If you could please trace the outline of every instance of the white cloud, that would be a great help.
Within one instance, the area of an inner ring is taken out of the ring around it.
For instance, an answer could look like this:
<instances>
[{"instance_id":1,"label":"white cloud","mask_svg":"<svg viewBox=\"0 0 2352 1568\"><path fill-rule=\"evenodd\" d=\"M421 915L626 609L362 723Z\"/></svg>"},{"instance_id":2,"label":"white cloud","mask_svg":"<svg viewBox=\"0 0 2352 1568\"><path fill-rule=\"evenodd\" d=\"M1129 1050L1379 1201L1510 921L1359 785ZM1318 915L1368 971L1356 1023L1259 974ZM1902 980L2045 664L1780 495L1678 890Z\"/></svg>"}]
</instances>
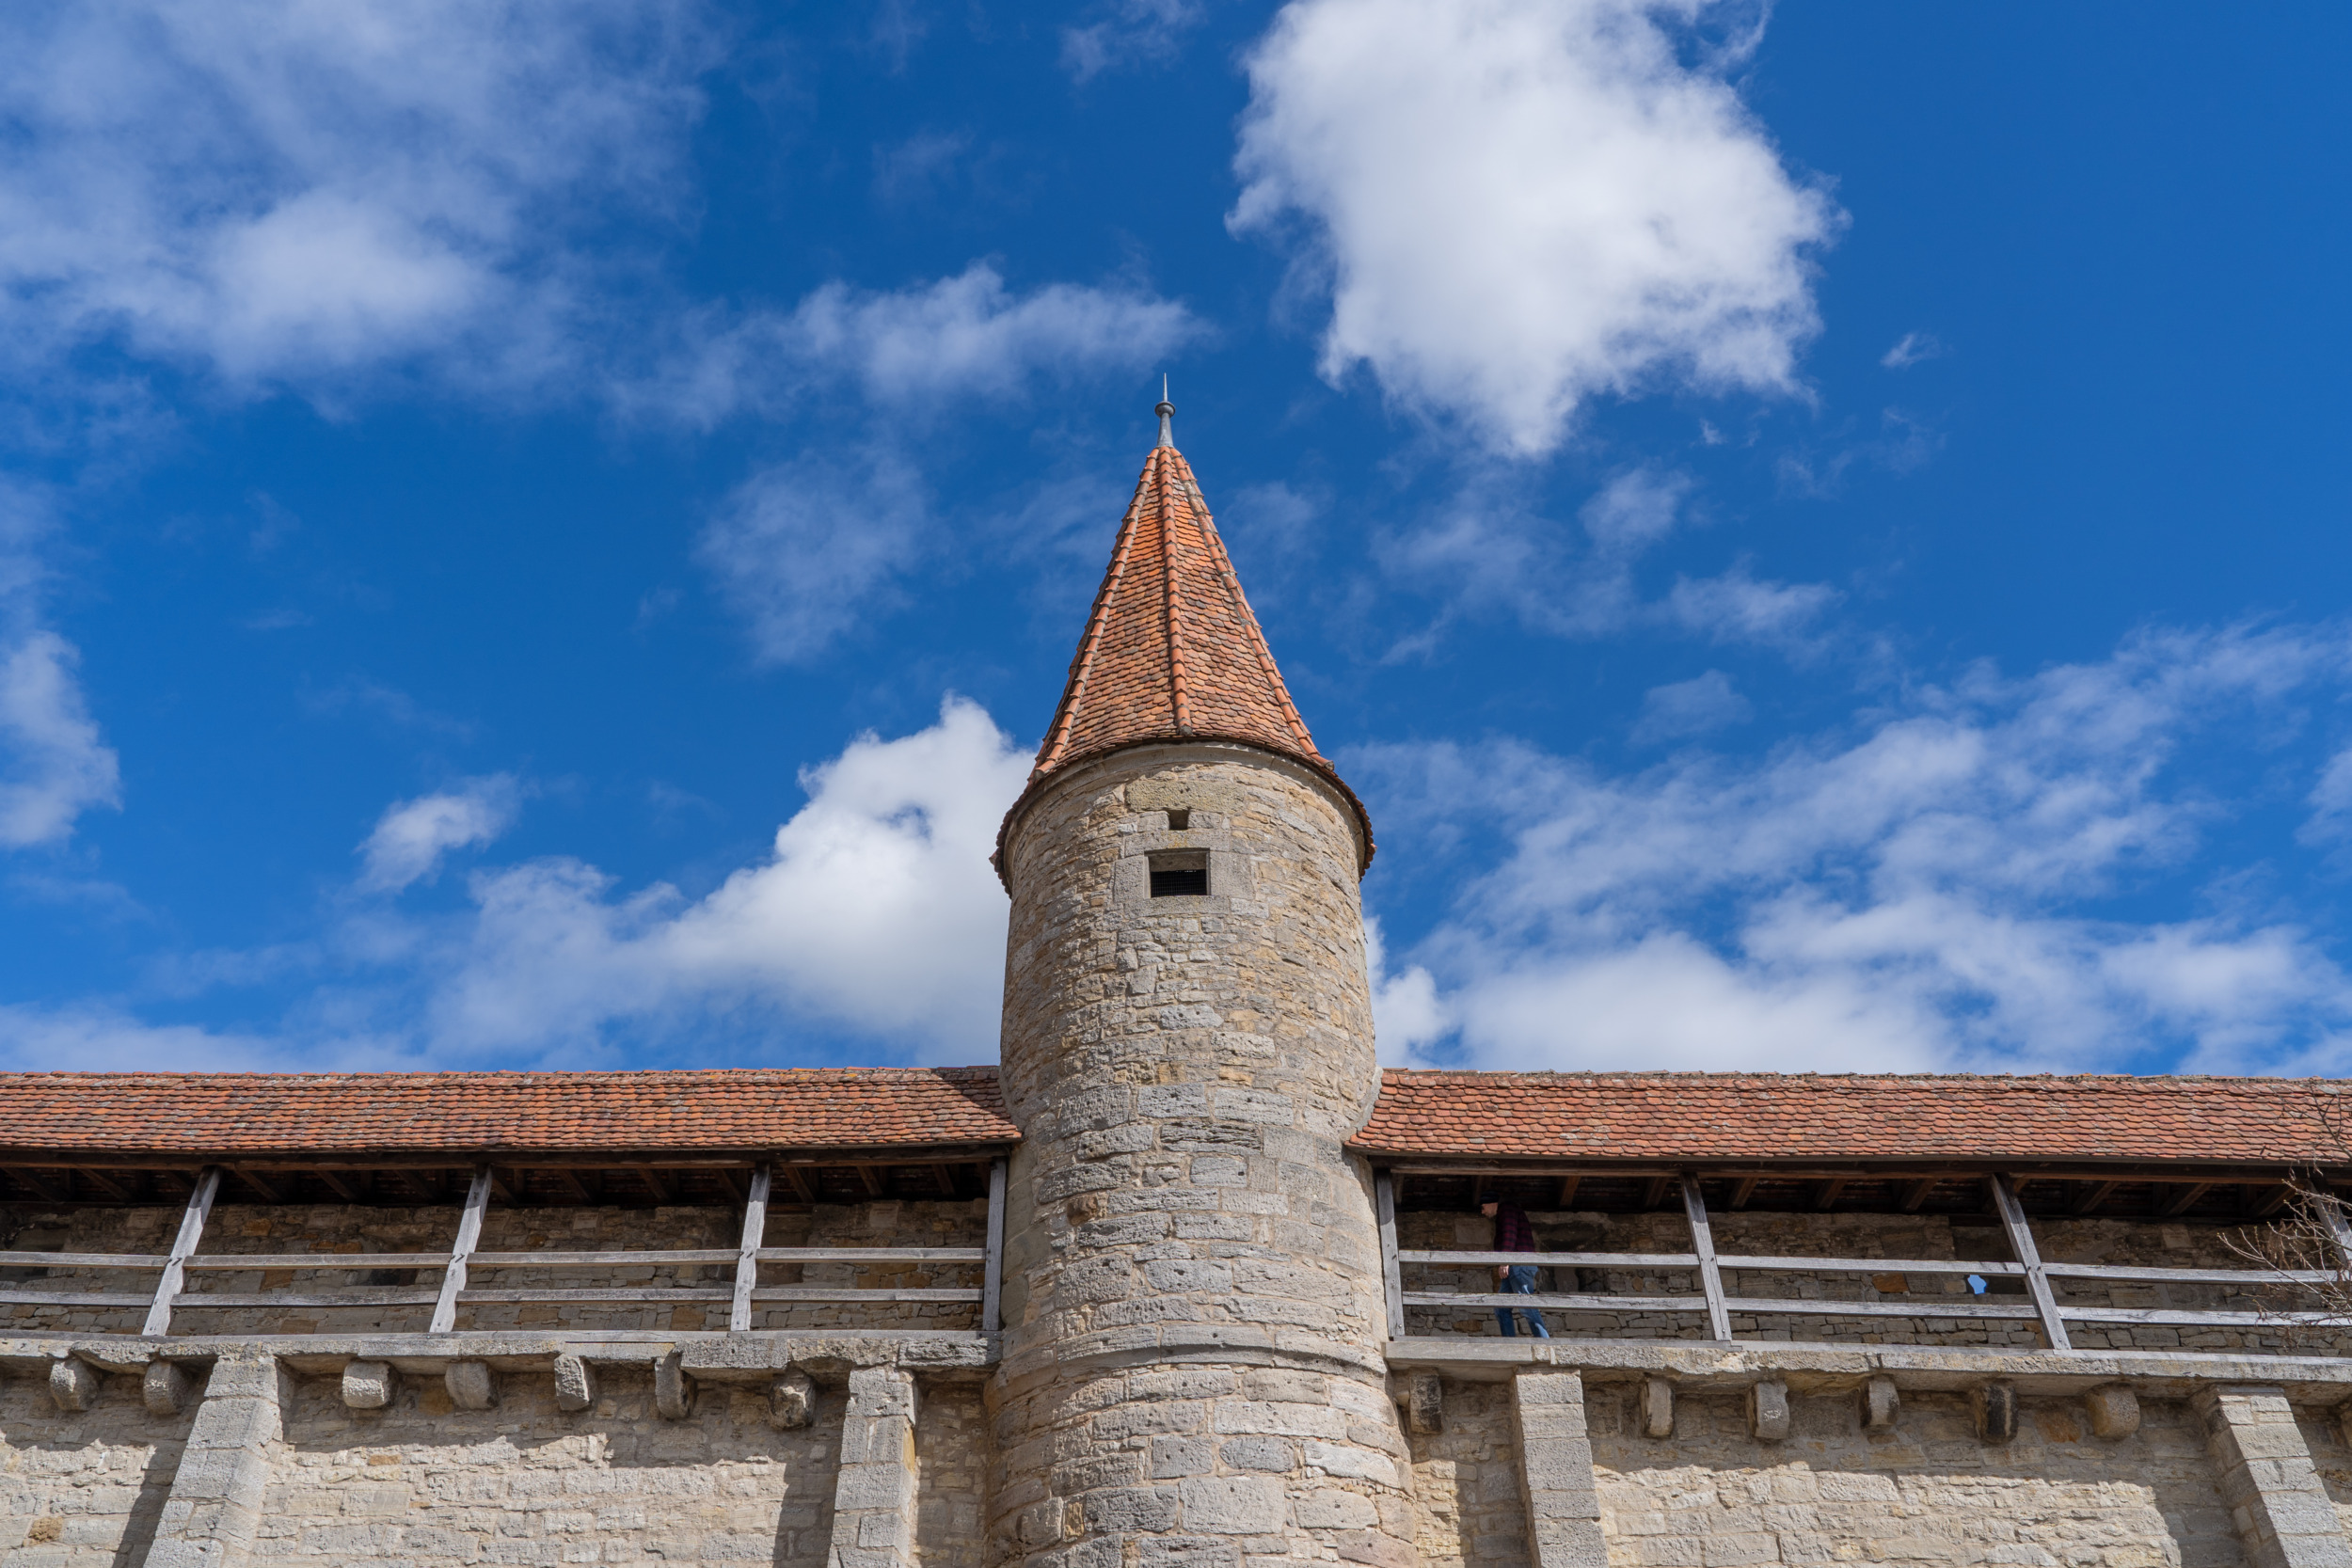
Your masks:
<instances>
[{"instance_id":1,"label":"white cloud","mask_svg":"<svg viewBox=\"0 0 2352 1568\"><path fill-rule=\"evenodd\" d=\"M11 122L11 155L0 172L0 339L20 358L47 358L97 337L119 337L140 353L204 365L233 382L316 378L463 347L444 368L475 377L542 373L558 358L574 281L587 262L570 242L616 199L656 208L700 102L691 83L707 55L694 8L644 0L103 0L87 6L16 6L0 14L0 110Z\"/></svg>"},{"instance_id":2,"label":"white cloud","mask_svg":"<svg viewBox=\"0 0 2352 1568\"><path fill-rule=\"evenodd\" d=\"M1454 1024L1438 998L1435 979L1424 967L1413 966L1392 974L1387 969L1384 944L1378 919L1367 915L1365 925L1368 966L1378 1057L1384 1065L1407 1065L1417 1050L1445 1037Z\"/></svg>"},{"instance_id":3,"label":"white cloud","mask_svg":"<svg viewBox=\"0 0 2352 1568\"><path fill-rule=\"evenodd\" d=\"M368 891L393 893L437 875L443 858L450 849L489 844L507 829L516 815L522 790L511 775L501 774L466 782L460 788L399 802L388 809L358 850L365 863L358 884Z\"/></svg>"},{"instance_id":4,"label":"white cloud","mask_svg":"<svg viewBox=\"0 0 2352 1568\"><path fill-rule=\"evenodd\" d=\"M546 860L474 877L477 916L431 1006L430 1034L438 1050L476 1051L591 1043L615 1023L646 1028L744 1006L812 1014L905 1044L929 1060L990 1058L998 1024L1007 901L988 861L1000 818L1025 783L1029 761L974 704L950 699L934 726L892 741L867 735L802 779L810 801L777 832L771 859L735 873L708 895L690 903L666 884L615 897L611 878L574 860Z\"/></svg>"},{"instance_id":5,"label":"white cloud","mask_svg":"<svg viewBox=\"0 0 2352 1568\"><path fill-rule=\"evenodd\" d=\"M812 293L796 308L783 335L804 363L852 378L878 403L902 404L974 395L1015 395L1034 377L1089 373L1108 367L1140 368L1157 362L1198 333L1200 326L1182 305L1139 293L1057 283L1016 296L993 266L976 261L961 274L923 286L890 292L864 292L836 281Z\"/></svg>"},{"instance_id":6,"label":"white cloud","mask_svg":"<svg viewBox=\"0 0 2352 1568\"><path fill-rule=\"evenodd\" d=\"M1941 356L1945 351L1943 344L1931 333L1915 331L1907 333L1888 349L1881 360L1883 367L1891 370L1900 370Z\"/></svg>"},{"instance_id":7,"label":"white cloud","mask_svg":"<svg viewBox=\"0 0 2352 1568\"><path fill-rule=\"evenodd\" d=\"M913 563L928 530L920 479L907 464L887 453L873 453L857 468L825 458L806 458L762 470L738 488L696 545L698 560L717 578L724 599L749 625L756 657L763 663L787 663L812 657L894 597L896 578Z\"/></svg>"},{"instance_id":8,"label":"white cloud","mask_svg":"<svg viewBox=\"0 0 2352 1568\"><path fill-rule=\"evenodd\" d=\"M1752 643L1805 652L1818 638L1814 628L1840 596L1823 584L1788 584L1756 579L1742 565L1708 578L1679 578L1661 597L1645 597L1637 575L1645 555L1675 532L1689 506L1693 485L1686 475L1637 467L1616 474L1581 508L1578 516L1587 546L1580 551L1560 524L1527 512L1513 475L1491 467L1475 472L1430 525L1379 542L1379 558L1391 576L1419 591L1443 591L1455 610L1504 609L1533 629L1559 636L1595 638L1645 626L1666 627L1723 643ZM1434 631L1407 640L1402 648L1416 652L1435 637Z\"/></svg>"},{"instance_id":9,"label":"white cloud","mask_svg":"<svg viewBox=\"0 0 2352 1568\"><path fill-rule=\"evenodd\" d=\"M1066 27L1062 34L1062 64L1077 82L1085 83L1104 71L1129 65L1164 62L1177 56L1187 35L1204 19L1204 8L1195 0L1113 0L1098 8L1098 19L1083 26Z\"/></svg>"},{"instance_id":10,"label":"white cloud","mask_svg":"<svg viewBox=\"0 0 2352 1568\"><path fill-rule=\"evenodd\" d=\"M1530 455L1557 446L1583 399L1663 387L1792 391L1797 350L1818 331L1807 258L1842 221L1826 196L1793 180L1724 74L1738 51L1718 51L1689 63L1684 34L1719 9L1697 0L1291 0L1247 59L1252 90L1235 163L1246 186L1229 222L1237 231L1282 234L1333 297L1323 368L1333 380L1363 362L1401 404L1460 416L1500 448Z\"/></svg>"},{"instance_id":11,"label":"white cloud","mask_svg":"<svg viewBox=\"0 0 2352 1568\"><path fill-rule=\"evenodd\" d=\"M1694 754L1623 777L1514 746L1377 753L1370 760L1421 813L1493 812L1511 827L1510 852L1464 886L1453 911L1411 956L1439 980L1436 1003L1471 1059L1487 1066L1813 1069L2109 1068L2184 1053L2189 1068L2224 1070L2288 1065L2341 1070L2352 1013L2352 976L2291 913L2187 889L2168 909L2116 912L2180 877L2236 804L2212 793L2210 762L2284 744L2302 692L2343 684L2352 651L2333 630L2145 636L2099 664L2059 667L2020 681L1976 670L1948 689L1919 688L1850 735L1788 744L1757 763Z\"/></svg>"},{"instance_id":12,"label":"white cloud","mask_svg":"<svg viewBox=\"0 0 2352 1568\"><path fill-rule=\"evenodd\" d=\"M67 838L79 816L89 808L120 804L119 768L116 752L103 743L97 724L89 718L76 676L77 650L55 632L34 629L0 656L0 845L16 849Z\"/></svg>"},{"instance_id":13,"label":"white cloud","mask_svg":"<svg viewBox=\"0 0 2352 1568\"><path fill-rule=\"evenodd\" d=\"M1638 746L1695 736L1720 728L1747 722L1753 716L1753 706L1722 671L1710 670L1691 680L1657 687L1645 693L1642 715L1629 737Z\"/></svg>"}]
</instances>

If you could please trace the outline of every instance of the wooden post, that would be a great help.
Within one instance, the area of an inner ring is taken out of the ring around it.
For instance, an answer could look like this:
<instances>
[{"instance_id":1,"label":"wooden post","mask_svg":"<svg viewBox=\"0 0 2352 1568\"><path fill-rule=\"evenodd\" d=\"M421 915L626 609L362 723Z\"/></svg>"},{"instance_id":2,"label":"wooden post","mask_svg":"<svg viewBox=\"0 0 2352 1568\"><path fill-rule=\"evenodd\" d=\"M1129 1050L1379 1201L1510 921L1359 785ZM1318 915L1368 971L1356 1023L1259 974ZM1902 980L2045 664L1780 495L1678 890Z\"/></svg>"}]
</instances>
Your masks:
<instances>
[{"instance_id":1,"label":"wooden post","mask_svg":"<svg viewBox=\"0 0 2352 1568\"><path fill-rule=\"evenodd\" d=\"M989 1174L983 1290L979 1327L983 1333L1000 1332L1005 1213L1009 1164L1003 1157L992 1161Z\"/></svg>"},{"instance_id":2,"label":"wooden post","mask_svg":"<svg viewBox=\"0 0 2352 1568\"><path fill-rule=\"evenodd\" d=\"M1389 1337L1392 1339L1405 1338L1406 1329L1399 1262L1393 1180L1388 1171L1375 1172L1375 1201Z\"/></svg>"},{"instance_id":3,"label":"wooden post","mask_svg":"<svg viewBox=\"0 0 2352 1568\"><path fill-rule=\"evenodd\" d=\"M485 1164L474 1170L428 1331L434 1334L453 1333L459 1294L467 1286L468 1259L478 1243L490 1189L490 1167Z\"/></svg>"},{"instance_id":4,"label":"wooden post","mask_svg":"<svg viewBox=\"0 0 2352 1568\"><path fill-rule=\"evenodd\" d=\"M174 1304L183 1286L185 1262L197 1251L221 1180L221 1167L210 1164L201 1170L188 1201L167 1261L161 1272L142 1331L145 1337L168 1336Z\"/></svg>"},{"instance_id":5,"label":"wooden post","mask_svg":"<svg viewBox=\"0 0 2352 1568\"><path fill-rule=\"evenodd\" d=\"M757 1282L758 1252L763 1243L772 1176L772 1165L764 1163L755 1169L744 1211L728 1326L731 1333L749 1332L753 1326L754 1292Z\"/></svg>"},{"instance_id":6,"label":"wooden post","mask_svg":"<svg viewBox=\"0 0 2352 1568\"><path fill-rule=\"evenodd\" d=\"M2017 1263L2025 1266L2026 1286L2034 1301L2048 1348L2066 1352L2072 1348L2045 1271L2010 1179L1997 1174L1991 1178L1994 1198Z\"/></svg>"},{"instance_id":7,"label":"wooden post","mask_svg":"<svg viewBox=\"0 0 2352 1568\"><path fill-rule=\"evenodd\" d=\"M1727 1343L1732 1338L1724 1290L1711 1234L1711 1227L1697 1178L1687 1172L1680 1176L1681 1191L1706 1302L1712 1338Z\"/></svg>"},{"instance_id":8,"label":"wooden post","mask_svg":"<svg viewBox=\"0 0 2352 1568\"><path fill-rule=\"evenodd\" d=\"M2330 1187L2314 1173L2309 1182L2311 1196L2308 1206L2319 1218L2332 1245L2333 1264L2339 1275L2352 1274L2352 1220L2347 1219L2343 1201L2336 1196Z\"/></svg>"}]
</instances>

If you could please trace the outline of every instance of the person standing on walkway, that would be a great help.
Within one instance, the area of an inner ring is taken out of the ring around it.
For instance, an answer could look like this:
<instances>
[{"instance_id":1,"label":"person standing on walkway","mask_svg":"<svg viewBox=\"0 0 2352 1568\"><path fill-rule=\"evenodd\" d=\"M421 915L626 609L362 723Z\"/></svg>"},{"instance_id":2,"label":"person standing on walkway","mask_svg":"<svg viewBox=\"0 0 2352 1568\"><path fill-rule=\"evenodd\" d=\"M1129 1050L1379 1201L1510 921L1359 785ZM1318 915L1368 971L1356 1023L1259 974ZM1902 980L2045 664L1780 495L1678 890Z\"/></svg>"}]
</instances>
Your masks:
<instances>
[{"instance_id":1,"label":"person standing on walkway","mask_svg":"<svg viewBox=\"0 0 2352 1568\"><path fill-rule=\"evenodd\" d=\"M1538 1249L1533 1227L1523 1210L1512 1204L1490 1199L1480 1206L1483 1213L1495 1221L1494 1251L1534 1253ZM1500 1293L1529 1295L1535 1294L1537 1269L1535 1265L1497 1264L1495 1271ZM1518 1309L1534 1338L1550 1338L1538 1309L1529 1307ZM1502 1335L1516 1338L1512 1307L1497 1307Z\"/></svg>"}]
</instances>

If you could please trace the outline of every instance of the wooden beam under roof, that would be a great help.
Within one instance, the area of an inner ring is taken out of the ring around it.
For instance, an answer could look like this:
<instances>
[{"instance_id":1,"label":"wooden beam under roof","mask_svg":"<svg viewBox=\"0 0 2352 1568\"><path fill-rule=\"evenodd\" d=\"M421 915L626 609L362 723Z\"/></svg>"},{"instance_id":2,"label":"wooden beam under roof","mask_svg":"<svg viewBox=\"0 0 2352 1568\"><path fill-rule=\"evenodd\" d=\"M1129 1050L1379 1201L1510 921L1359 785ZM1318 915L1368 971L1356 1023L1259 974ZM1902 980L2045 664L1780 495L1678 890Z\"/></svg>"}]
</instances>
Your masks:
<instances>
[{"instance_id":1,"label":"wooden beam under roof","mask_svg":"<svg viewBox=\"0 0 2352 1568\"><path fill-rule=\"evenodd\" d=\"M103 1170L89 1167L75 1167L74 1173L121 1202L133 1202L132 1194L129 1188Z\"/></svg>"},{"instance_id":2,"label":"wooden beam under roof","mask_svg":"<svg viewBox=\"0 0 2352 1568\"><path fill-rule=\"evenodd\" d=\"M668 1207L673 1201L673 1190L665 1179L653 1167L643 1165L635 1165L630 1168L644 1184L657 1204Z\"/></svg>"},{"instance_id":3,"label":"wooden beam under roof","mask_svg":"<svg viewBox=\"0 0 2352 1568\"><path fill-rule=\"evenodd\" d=\"M854 1167L869 1197L879 1200L886 1196L887 1184L882 1175L878 1165L868 1163L859 1163Z\"/></svg>"},{"instance_id":4,"label":"wooden beam under roof","mask_svg":"<svg viewBox=\"0 0 2352 1568\"><path fill-rule=\"evenodd\" d=\"M1940 1178L1929 1177L1913 1180L1904 1184L1899 1198L1901 1212L1917 1213L1932 1191L1940 1182Z\"/></svg>"},{"instance_id":5,"label":"wooden beam under roof","mask_svg":"<svg viewBox=\"0 0 2352 1568\"><path fill-rule=\"evenodd\" d=\"M1816 1184L1812 1196L1812 1207L1817 1212L1827 1212L1833 1207L1848 1183L1846 1178L1834 1178Z\"/></svg>"},{"instance_id":6,"label":"wooden beam under roof","mask_svg":"<svg viewBox=\"0 0 2352 1568\"><path fill-rule=\"evenodd\" d=\"M1650 1179L1646 1184L1642 1207L1645 1211L1656 1209L1660 1205L1670 1189L1677 1184L1678 1178L1672 1175L1660 1175Z\"/></svg>"},{"instance_id":7,"label":"wooden beam under roof","mask_svg":"<svg viewBox=\"0 0 2352 1568\"><path fill-rule=\"evenodd\" d=\"M1582 1178L1577 1174L1569 1174L1560 1180L1555 1201L1555 1209L1565 1211L1571 1207L1577 1196ZM1401 1188L1401 1181L1395 1184Z\"/></svg>"},{"instance_id":8,"label":"wooden beam under roof","mask_svg":"<svg viewBox=\"0 0 2352 1568\"><path fill-rule=\"evenodd\" d=\"M2215 1183L2206 1182L2184 1187L2167 1202L2160 1206L2159 1212L2165 1218L2174 1217L2185 1213L2204 1196Z\"/></svg>"},{"instance_id":9,"label":"wooden beam under roof","mask_svg":"<svg viewBox=\"0 0 2352 1568\"><path fill-rule=\"evenodd\" d=\"M2075 1197L2070 1206L2070 1212L2078 1215L2089 1214L2106 1201L2117 1189L2123 1185L2121 1180L2109 1180L2080 1183L2086 1190Z\"/></svg>"},{"instance_id":10,"label":"wooden beam under roof","mask_svg":"<svg viewBox=\"0 0 2352 1568\"><path fill-rule=\"evenodd\" d=\"M2256 1188L2249 1190L2245 1206L2248 1212L2257 1219L2266 1219L2286 1206L2296 1196L2296 1189L2289 1183L2282 1182L2267 1189Z\"/></svg>"},{"instance_id":11,"label":"wooden beam under roof","mask_svg":"<svg viewBox=\"0 0 2352 1568\"><path fill-rule=\"evenodd\" d=\"M366 1179L358 1173L341 1172L320 1167L310 1173L324 1185L348 1205L361 1202L361 1184Z\"/></svg>"},{"instance_id":12,"label":"wooden beam under roof","mask_svg":"<svg viewBox=\"0 0 2352 1568\"><path fill-rule=\"evenodd\" d=\"M55 1169L98 1167L116 1172L159 1170L181 1173L184 1180L206 1164L229 1163L253 1170L310 1172L321 1167L362 1171L418 1169L442 1176L485 1163L548 1170L567 1166L595 1171L649 1164L664 1170L743 1169L781 1156L768 1149L716 1150L653 1148L556 1149L513 1148L429 1149L355 1152L326 1149L226 1153L193 1148L174 1152L29 1146L8 1143L6 1127L0 1127L0 1167L30 1165ZM850 1165L863 1161L888 1164L982 1164L1008 1153L1013 1145L1008 1142L899 1146L886 1145L793 1149L790 1156L807 1164Z\"/></svg>"},{"instance_id":13,"label":"wooden beam under roof","mask_svg":"<svg viewBox=\"0 0 2352 1568\"><path fill-rule=\"evenodd\" d=\"M7 1171L9 1176L29 1189L42 1201L53 1203L71 1202L71 1178L69 1172L64 1188L54 1187L42 1175L37 1174L35 1168L24 1166L8 1166Z\"/></svg>"},{"instance_id":14,"label":"wooden beam under roof","mask_svg":"<svg viewBox=\"0 0 2352 1568\"><path fill-rule=\"evenodd\" d=\"M239 1166L230 1166L229 1171L246 1186L260 1195L266 1204L282 1204L288 1201L287 1195L293 1189L290 1181L283 1189L256 1174L249 1172Z\"/></svg>"},{"instance_id":15,"label":"wooden beam under roof","mask_svg":"<svg viewBox=\"0 0 2352 1568\"><path fill-rule=\"evenodd\" d=\"M812 1173L805 1167L795 1164L783 1164L774 1168L784 1176L800 1202L814 1205L818 1200L817 1185L811 1179Z\"/></svg>"},{"instance_id":16,"label":"wooden beam under roof","mask_svg":"<svg viewBox=\"0 0 2352 1568\"><path fill-rule=\"evenodd\" d=\"M1402 1159L1390 1163L1375 1157L1375 1164L1395 1176L1557 1179L1573 1171L1590 1180L1641 1180L1665 1176L1671 1183L1684 1167L1705 1180L1731 1180L1755 1172L1769 1180L1801 1181L1832 1180L1901 1181L1931 1179L1940 1181L1979 1180L2012 1165L2022 1170L2024 1181L2122 1180L2128 1182L2174 1185L2279 1181L2286 1174L2284 1166L2209 1165L2191 1161L2034 1165L2001 1161L1902 1164L1884 1160L1839 1164L1809 1162L1779 1165L1756 1161L1695 1163L1686 1166L1642 1163L1613 1164L1583 1160L1513 1163ZM2352 1185L2352 1166L2332 1177Z\"/></svg>"},{"instance_id":17,"label":"wooden beam under roof","mask_svg":"<svg viewBox=\"0 0 2352 1568\"><path fill-rule=\"evenodd\" d=\"M1760 1174L1750 1174L1739 1178L1734 1185L1728 1207L1735 1212L1744 1209L1763 1179Z\"/></svg>"}]
</instances>

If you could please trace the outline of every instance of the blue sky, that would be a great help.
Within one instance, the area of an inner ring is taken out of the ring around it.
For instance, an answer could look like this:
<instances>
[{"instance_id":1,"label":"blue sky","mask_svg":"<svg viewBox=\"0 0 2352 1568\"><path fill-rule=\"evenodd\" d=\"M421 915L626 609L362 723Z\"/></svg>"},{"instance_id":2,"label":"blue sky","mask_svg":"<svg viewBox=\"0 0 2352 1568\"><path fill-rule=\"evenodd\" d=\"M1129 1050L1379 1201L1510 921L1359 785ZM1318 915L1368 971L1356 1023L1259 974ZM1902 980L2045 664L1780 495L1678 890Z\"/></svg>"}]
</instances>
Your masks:
<instances>
[{"instance_id":1,"label":"blue sky","mask_svg":"<svg viewBox=\"0 0 2352 1568\"><path fill-rule=\"evenodd\" d=\"M2352 22L2332 8L1778 8L1622 0L755 7L704 0L34 1L0 22L0 1060L24 1068L593 1067L992 1060L1005 907L984 855L1045 721L1170 375L1179 430L1305 716L1372 808L1383 1057L1499 1067L2343 1072L2352 1034L2352 531L2345 528Z\"/></svg>"}]
</instances>

